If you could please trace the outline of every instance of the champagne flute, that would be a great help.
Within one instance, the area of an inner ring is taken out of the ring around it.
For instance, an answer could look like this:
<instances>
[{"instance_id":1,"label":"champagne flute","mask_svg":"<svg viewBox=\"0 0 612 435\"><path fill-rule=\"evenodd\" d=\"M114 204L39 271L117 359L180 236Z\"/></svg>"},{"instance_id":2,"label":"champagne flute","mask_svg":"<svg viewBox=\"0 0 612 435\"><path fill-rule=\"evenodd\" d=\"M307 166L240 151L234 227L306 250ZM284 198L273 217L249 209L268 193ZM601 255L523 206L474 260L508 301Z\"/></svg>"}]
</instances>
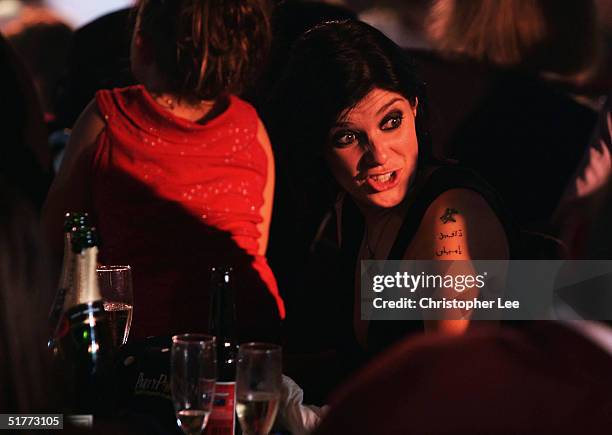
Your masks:
<instances>
[{"instance_id":1,"label":"champagne flute","mask_svg":"<svg viewBox=\"0 0 612 435\"><path fill-rule=\"evenodd\" d=\"M184 334L172 336L171 365L171 386L172 398L176 416L177 424L186 435L200 435L206 426L213 406L217 368L215 338L209 335L199 334Z\"/></svg>"},{"instance_id":2,"label":"champagne flute","mask_svg":"<svg viewBox=\"0 0 612 435\"><path fill-rule=\"evenodd\" d=\"M133 289L131 267L127 265L111 265L107 266L98 266L97 273L100 290L103 300L104 309L110 324L113 341L116 347L126 343L128 338L132 320L133 306Z\"/></svg>"},{"instance_id":3,"label":"champagne flute","mask_svg":"<svg viewBox=\"0 0 612 435\"><path fill-rule=\"evenodd\" d=\"M236 389L237 393L236 412L244 435L268 435L274 423L279 404L282 380L282 354L280 345L266 343L249 343L239 346L236 380Z\"/></svg>"}]
</instances>

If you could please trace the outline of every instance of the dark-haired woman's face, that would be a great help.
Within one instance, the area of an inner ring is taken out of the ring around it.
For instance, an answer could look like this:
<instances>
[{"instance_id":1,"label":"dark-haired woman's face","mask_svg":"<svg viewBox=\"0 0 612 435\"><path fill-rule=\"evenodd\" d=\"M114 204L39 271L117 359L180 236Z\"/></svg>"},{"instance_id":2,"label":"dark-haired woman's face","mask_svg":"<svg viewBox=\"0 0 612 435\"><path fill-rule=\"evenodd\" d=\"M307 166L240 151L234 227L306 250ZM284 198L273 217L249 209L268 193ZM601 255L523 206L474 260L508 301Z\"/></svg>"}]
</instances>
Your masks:
<instances>
[{"instance_id":1,"label":"dark-haired woman's face","mask_svg":"<svg viewBox=\"0 0 612 435\"><path fill-rule=\"evenodd\" d=\"M415 125L416 108L417 102L413 105L405 98L397 93L375 88L352 109L344 113L330 132L326 157L334 176L341 186L354 198L363 205L387 208L396 206L405 198L409 184L417 167L418 147Z\"/></svg>"}]
</instances>

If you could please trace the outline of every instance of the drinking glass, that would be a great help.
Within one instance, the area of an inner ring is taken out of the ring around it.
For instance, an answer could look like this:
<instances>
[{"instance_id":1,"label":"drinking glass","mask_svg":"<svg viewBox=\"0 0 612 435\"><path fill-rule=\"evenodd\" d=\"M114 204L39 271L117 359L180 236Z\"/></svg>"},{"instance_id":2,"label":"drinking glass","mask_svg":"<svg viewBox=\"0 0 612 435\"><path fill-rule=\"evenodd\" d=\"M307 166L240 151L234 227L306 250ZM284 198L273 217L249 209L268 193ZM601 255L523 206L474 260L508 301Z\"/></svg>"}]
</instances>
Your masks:
<instances>
[{"instance_id":1,"label":"drinking glass","mask_svg":"<svg viewBox=\"0 0 612 435\"><path fill-rule=\"evenodd\" d=\"M171 365L171 389L177 424L186 435L198 435L202 433L208 421L213 405L217 368L215 338L209 335L199 334L184 334L172 336Z\"/></svg>"},{"instance_id":2,"label":"drinking glass","mask_svg":"<svg viewBox=\"0 0 612 435\"><path fill-rule=\"evenodd\" d=\"M281 347L275 344L263 343L249 343L239 346L236 379L236 392L237 396L236 411L244 435L268 435L273 425L278 409L281 389L282 377Z\"/></svg>"},{"instance_id":3,"label":"drinking glass","mask_svg":"<svg viewBox=\"0 0 612 435\"><path fill-rule=\"evenodd\" d=\"M133 291L131 267L127 265L111 265L107 266L98 266L97 273L100 290L103 300L104 306L111 328L111 332L114 344L118 347L126 343L128 338L132 320L133 304Z\"/></svg>"}]
</instances>

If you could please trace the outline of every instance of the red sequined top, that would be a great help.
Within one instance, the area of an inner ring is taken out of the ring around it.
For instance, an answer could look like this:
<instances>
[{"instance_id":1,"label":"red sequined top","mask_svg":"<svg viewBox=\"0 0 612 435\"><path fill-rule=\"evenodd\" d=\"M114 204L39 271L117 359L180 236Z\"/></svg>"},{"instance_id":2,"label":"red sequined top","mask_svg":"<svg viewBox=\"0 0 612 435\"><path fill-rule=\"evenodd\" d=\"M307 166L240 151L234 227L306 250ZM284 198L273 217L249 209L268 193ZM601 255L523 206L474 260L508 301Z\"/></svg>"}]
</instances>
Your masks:
<instances>
[{"instance_id":1,"label":"red sequined top","mask_svg":"<svg viewBox=\"0 0 612 435\"><path fill-rule=\"evenodd\" d=\"M198 124L175 116L157 104L143 86L100 91L96 94L98 108L107 125L99 136L93 166L93 213L101 237L100 262L104 264L128 264L132 266L134 283L134 313L130 338L207 330L209 311L208 291L210 268L217 265L233 266L237 277L236 300L239 337L259 339L276 327L285 314L274 276L264 257L257 254L261 234L257 227L262 221L261 210L268 165L266 153L257 138L259 117L253 107L233 95L225 111L205 124Z\"/></svg>"}]
</instances>

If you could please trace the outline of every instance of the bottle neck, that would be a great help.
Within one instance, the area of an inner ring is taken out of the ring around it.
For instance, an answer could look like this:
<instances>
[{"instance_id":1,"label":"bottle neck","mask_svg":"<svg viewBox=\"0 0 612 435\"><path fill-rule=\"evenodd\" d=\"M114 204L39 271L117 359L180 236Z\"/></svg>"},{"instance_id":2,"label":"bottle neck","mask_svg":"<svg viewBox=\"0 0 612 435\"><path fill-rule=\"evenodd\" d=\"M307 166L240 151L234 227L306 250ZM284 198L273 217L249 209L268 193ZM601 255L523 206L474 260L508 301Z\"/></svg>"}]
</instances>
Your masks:
<instances>
[{"instance_id":1,"label":"bottle neck","mask_svg":"<svg viewBox=\"0 0 612 435\"><path fill-rule=\"evenodd\" d=\"M222 285L214 287L211 302L210 333L216 336L218 341L234 341L235 337L235 307L232 287Z\"/></svg>"},{"instance_id":2,"label":"bottle neck","mask_svg":"<svg viewBox=\"0 0 612 435\"><path fill-rule=\"evenodd\" d=\"M71 300L72 304L68 306L70 307L81 304L91 303L102 299L96 273L98 248L94 246L83 250L79 253L74 253L74 264L73 289L72 293L75 298Z\"/></svg>"}]
</instances>

